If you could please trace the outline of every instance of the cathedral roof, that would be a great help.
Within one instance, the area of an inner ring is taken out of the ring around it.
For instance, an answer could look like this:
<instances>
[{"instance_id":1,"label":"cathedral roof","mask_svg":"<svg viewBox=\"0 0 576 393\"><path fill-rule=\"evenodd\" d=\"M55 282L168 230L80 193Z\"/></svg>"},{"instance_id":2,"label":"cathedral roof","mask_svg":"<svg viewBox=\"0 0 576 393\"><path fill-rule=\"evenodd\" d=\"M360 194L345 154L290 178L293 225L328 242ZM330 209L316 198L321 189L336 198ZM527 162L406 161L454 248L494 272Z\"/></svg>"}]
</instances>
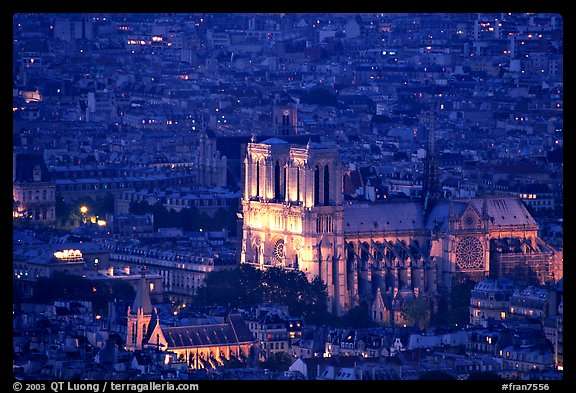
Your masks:
<instances>
[{"instance_id":1,"label":"cathedral roof","mask_svg":"<svg viewBox=\"0 0 576 393\"><path fill-rule=\"evenodd\" d=\"M364 232L374 232L390 230L409 230L422 228L423 207L420 201L412 200L406 201L396 201L377 204L361 203L349 205L345 205L343 228L345 233Z\"/></svg>"},{"instance_id":2,"label":"cathedral roof","mask_svg":"<svg viewBox=\"0 0 576 393\"><path fill-rule=\"evenodd\" d=\"M486 197L487 205L487 213L493 220L490 224L497 226L501 225L504 226L515 225L522 226L522 225L531 226L538 225L531 215L527 210L520 199L516 197ZM482 209L484 198L476 198L471 200L472 203L478 211L482 211Z\"/></svg>"},{"instance_id":3,"label":"cathedral roof","mask_svg":"<svg viewBox=\"0 0 576 393\"><path fill-rule=\"evenodd\" d=\"M266 144L270 144L268 145L277 144L284 144L288 143L288 142L284 140L277 137L271 137L259 143Z\"/></svg>"},{"instance_id":4,"label":"cathedral roof","mask_svg":"<svg viewBox=\"0 0 576 393\"><path fill-rule=\"evenodd\" d=\"M517 197L488 197L471 199L441 200L436 201L424 222L422 201L413 199L389 201L381 203L357 203L344 206L344 233L390 231L425 229L437 231L446 231L451 210L455 218L460 218L470 203L480 215L483 209L485 199L487 212L491 219L490 226L533 226L537 225L534 219Z\"/></svg>"},{"instance_id":5,"label":"cathedral roof","mask_svg":"<svg viewBox=\"0 0 576 393\"><path fill-rule=\"evenodd\" d=\"M242 145L246 145L251 142L251 136L214 136L216 139L216 146L221 155L233 160L237 160L242 158ZM310 138L314 142L320 142L320 135L283 135L280 139L273 135L256 135L254 140L258 143L269 143L265 140L277 139L286 143L305 146Z\"/></svg>"}]
</instances>

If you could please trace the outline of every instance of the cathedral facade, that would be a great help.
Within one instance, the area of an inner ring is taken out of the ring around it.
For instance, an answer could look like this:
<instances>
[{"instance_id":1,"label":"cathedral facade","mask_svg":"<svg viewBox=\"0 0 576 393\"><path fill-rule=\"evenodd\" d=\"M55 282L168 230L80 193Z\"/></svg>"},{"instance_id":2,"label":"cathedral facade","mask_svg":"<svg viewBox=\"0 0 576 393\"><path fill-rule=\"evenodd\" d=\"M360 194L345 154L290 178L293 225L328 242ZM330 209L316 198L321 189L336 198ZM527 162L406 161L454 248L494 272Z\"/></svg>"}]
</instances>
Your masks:
<instances>
[{"instance_id":1,"label":"cathedral facade","mask_svg":"<svg viewBox=\"0 0 576 393\"><path fill-rule=\"evenodd\" d=\"M274 266L305 271L310 280L319 276L327 286L331 311L339 316L361 302L379 305L382 316L399 308L406 299L424 296L435 309L439 294L448 292L452 286L467 279L478 281L488 276L506 276L535 284L547 284L559 279L554 272L554 250L538 238L538 225L517 197L488 197L446 200L438 197L437 193L424 192L425 198L374 203L343 201L343 168L338 148L309 141L306 145L290 143L278 136L256 143L248 143L244 164L244 185L242 201L243 229L241 261L263 269ZM426 187L433 191L437 188L433 176Z\"/></svg>"}]
</instances>

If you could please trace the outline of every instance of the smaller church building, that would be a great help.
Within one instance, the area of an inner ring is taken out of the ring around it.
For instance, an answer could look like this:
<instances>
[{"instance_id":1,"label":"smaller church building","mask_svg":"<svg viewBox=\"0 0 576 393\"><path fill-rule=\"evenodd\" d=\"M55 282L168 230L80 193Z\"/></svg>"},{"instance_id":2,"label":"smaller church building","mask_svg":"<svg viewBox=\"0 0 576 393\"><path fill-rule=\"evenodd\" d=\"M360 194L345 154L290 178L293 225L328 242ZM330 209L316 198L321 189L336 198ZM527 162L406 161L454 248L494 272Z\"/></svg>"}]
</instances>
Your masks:
<instances>
[{"instance_id":1,"label":"smaller church building","mask_svg":"<svg viewBox=\"0 0 576 393\"><path fill-rule=\"evenodd\" d=\"M229 314L224 323L214 324L182 326L175 327L162 325L156 308L151 305L149 286L146 277L142 275L133 305L127 310L127 326L126 349L133 351L152 347L163 351L175 353L179 361L186 362L191 369L214 369L223 365L226 360L236 359L242 362L248 361L251 350L255 343L254 337L240 314Z\"/></svg>"}]
</instances>

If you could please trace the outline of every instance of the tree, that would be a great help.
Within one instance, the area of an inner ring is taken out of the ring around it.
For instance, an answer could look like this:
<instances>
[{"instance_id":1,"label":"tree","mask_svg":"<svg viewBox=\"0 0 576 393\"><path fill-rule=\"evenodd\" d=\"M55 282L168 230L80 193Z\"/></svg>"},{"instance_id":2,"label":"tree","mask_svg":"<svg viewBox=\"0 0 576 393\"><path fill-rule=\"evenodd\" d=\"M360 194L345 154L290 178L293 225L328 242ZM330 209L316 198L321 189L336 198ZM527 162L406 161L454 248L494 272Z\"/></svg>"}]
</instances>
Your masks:
<instances>
[{"instance_id":1,"label":"tree","mask_svg":"<svg viewBox=\"0 0 576 393\"><path fill-rule=\"evenodd\" d=\"M264 300L268 302L282 304L288 306L289 312L292 316L301 317L307 316L315 321L320 322L326 314L323 310L327 310L327 292L326 287L320 279L309 282L305 273L299 270L286 270L280 267L274 267L266 270L263 275L264 296Z\"/></svg>"},{"instance_id":2,"label":"tree","mask_svg":"<svg viewBox=\"0 0 576 393\"><path fill-rule=\"evenodd\" d=\"M327 286L319 277L315 277L312 281L306 288L305 299L307 299L307 304L303 307L302 314L303 319L309 324L326 324L332 317L328 310L328 303Z\"/></svg>"},{"instance_id":3,"label":"tree","mask_svg":"<svg viewBox=\"0 0 576 393\"><path fill-rule=\"evenodd\" d=\"M231 269L220 270L208 273L204 281L204 285L199 288L194 300L195 304L208 306L215 305L229 305L233 307L257 305L263 301L261 278L262 272L249 265L243 264Z\"/></svg>"},{"instance_id":4,"label":"tree","mask_svg":"<svg viewBox=\"0 0 576 393\"><path fill-rule=\"evenodd\" d=\"M65 202L63 197L59 195L57 195L55 203L55 211L57 223L58 226L64 226L66 225L66 221L69 215L71 207Z\"/></svg>"},{"instance_id":5,"label":"tree","mask_svg":"<svg viewBox=\"0 0 576 393\"><path fill-rule=\"evenodd\" d=\"M272 354L260 365L264 368L268 369L272 371L287 371L294 361L293 357L289 353L285 352L277 352Z\"/></svg>"},{"instance_id":6,"label":"tree","mask_svg":"<svg viewBox=\"0 0 576 393\"><path fill-rule=\"evenodd\" d=\"M288 270L278 267L273 267L263 271L246 264L241 264L235 268L211 272L205 277L204 286L199 288L194 300L195 304L208 306L213 305L228 305L234 307L246 307L255 306L262 303L274 303L287 306L290 314L296 317L301 317L310 323L321 323L330 317L327 311L327 294L326 285L319 279L315 279L310 282L304 272L297 270Z\"/></svg>"},{"instance_id":7,"label":"tree","mask_svg":"<svg viewBox=\"0 0 576 393\"><path fill-rule=\"evenodd\" d=\"M223 358L223 367L226 368L233 369L240 368L244 368L248 365L239 359L235 357L230 357L230 359Z\"/></svg>"},{"instance_id":8,"label":"tree","mask_svg":"<svg viewBox=\"0 0 576 393\"><path fill-rule=\"evenodd\" d=\"M453 286L450 293L442 295L439 305L438 311L433 319L433 323L438 326L453 327L457 325L465 326L469 321L469 308L471 291L477 283L471 280L467 280L462 283Z\"/></svg>"},{"instance_id":9,"label":"tree","mask_svg":"<svg viewBox=\"0 0 576 393\"><path fill-rule=\"evenodd\" d=\"M375 325L370 317L370 312L368 304L364 301L358 305L350 309L348 313L342 317L339 324L343 326L354 328L363 328L370 327Z\"/></svg>"},{"instance_id":10,"label":"tree","mask_svg":"<svg viewBox=\"0 0 576 393\"><path fill-rule=\"evenodd\" d=\"M411 299L407 299L404 303L402 307L401 313L403 318L407 320L411 325L416 325L423 330L427 325L429 321L430 316L430 312L426 298L422 297Z\"/></svg>"},{"instance_id":11,"label":"tree","mask_svg":"<svg viewBox=\"0 0 576 393\"><path fill-rule=\"evenodd\" d=\"M104 216L107 214L114 214L114 196L111 192L107 192L104 197L97 198L93 207L93 211L94 215L100 216Z\"/></svg>"},{"instance_id":12,"label":"tree","mask_svg":"<svg viewBox=\"0 0 576 393\"><path fill-rule=\"evenodd\" d=\"M151 211L154 217L154 229L156 230L160 228L172 227L176 225L170 223L170 216L168 211L164 205L159 201L152 206Z\"/></svg>"}]
</instances>

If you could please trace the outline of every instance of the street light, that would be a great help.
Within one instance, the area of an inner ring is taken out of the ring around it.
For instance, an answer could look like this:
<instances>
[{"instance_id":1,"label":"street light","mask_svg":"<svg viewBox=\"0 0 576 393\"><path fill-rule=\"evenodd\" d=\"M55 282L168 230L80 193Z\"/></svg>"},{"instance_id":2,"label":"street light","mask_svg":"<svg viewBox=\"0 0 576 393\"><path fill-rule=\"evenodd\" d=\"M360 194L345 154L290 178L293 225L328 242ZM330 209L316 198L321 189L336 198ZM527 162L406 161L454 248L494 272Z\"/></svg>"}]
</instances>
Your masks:
<instances>
[{"instance_id":1,"label":"street light","mask_svg":"<svg viewBox=\"0 0 576 393\"><path fill-rule=\"evenodd\" d=\"M88 211L88 210L87 206L84 205L80 207L80 211L82 215L82 221L85 225L87 221L86 214Z\"/></svg>"}]
</instances>

